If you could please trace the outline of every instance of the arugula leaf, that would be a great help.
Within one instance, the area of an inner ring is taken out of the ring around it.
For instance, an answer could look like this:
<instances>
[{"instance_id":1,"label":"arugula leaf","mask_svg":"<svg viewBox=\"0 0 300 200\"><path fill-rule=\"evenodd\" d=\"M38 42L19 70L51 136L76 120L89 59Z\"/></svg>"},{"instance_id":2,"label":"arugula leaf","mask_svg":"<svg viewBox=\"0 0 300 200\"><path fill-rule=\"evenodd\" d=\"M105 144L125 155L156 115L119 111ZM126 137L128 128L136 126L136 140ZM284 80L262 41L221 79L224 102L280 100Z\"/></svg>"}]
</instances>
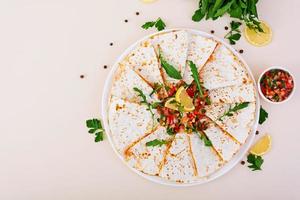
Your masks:
<instances>
[{"instance_id":1,"label":"arugula leaf","mask_svg":"<svg viewBox=\"0 0 300 200\"><path fill-rule=\"evenodd\" d=\"M252 154L249 154L247 157L247 162L251 165L247 166L254 171L258 170L262 170L261 167L264 161L262 157L260 156L256 156Z\"/></svg>"},{"instance_id":2,"label":"arugula leaf","mask_svg":"<svg viewBox=\"0 0 300 200\"><path fill-rule=\"evenodd\" d=\"M225 5L216 12L214 16L215 17L223 16L230 8L231 6L235 1L236 0L232 0L227 4Z\"/></svg>"},{"instance_id":3,"label":"arugula leaf","mask_svg":"<svg viewBox=\"0 0 300 200\"><path fill-rule=\"evenodd\" d=\"M180 80L181 79L182 79L181 73L176 69L175 68L175 67L168 63L163 57L160 48L159 50L159 57L161 64L161 65L164 69L168 75L170 77L174 79Z\"/></svg>"},{"instance_id":4,"label":"arugula leaf","mask_svg":"<svg viewBox=\"0 0 300 200\"><path fill-rule=\"evenodd\" d=\"M229 40L230 44L234 45L235 44L237 43L235 42L239 40L241 36L239 28L241 25L241 23L239 22L232 21L230 24L231 30L223 37Z\"/></svg>"},{"instance_id":5,"label":"arugula leaf","mask_svg":"<svg viewBox=\"0 0 300 200\"><path fill-rule=\"evenodd\" d=\"M205 13L202 13L201 9L198 9L198 11L197 9L192 17L192 20L196 22L198 22L202 20L205 15Z\"/></svg>"},{"instance_id":6,"label":"arugula leaf","mask_svg":"<svg viewBox=\"0 0 300 200\"><path fill-rule=\"evenodd\" d=\"M261 105L260 109L259 120L259 124L263 124L266 120L268 117L268 112L267 114L266 110L263 109Z\"/></svg>"},{"instance_id":7,"label":"arugula leaf","mask_svg":"<svg viewBox=\"0 0 300 200\"><path fill-rule=\"evenodd\" d=\"M222 121L225 116L233 116L234 113L242 109L246 108L249 104L249 102L244 102L242 103L236 103L234 107L231 107L230 105L230 107L223 115L218 118L218 120Z\"/></svg>"},{"instance_id":8,"label":"arugula leaf","mask_svg":"<svg viewBox=\"0 0 300 200\"><path fill-rule=\"evenodd\" d=\"M203 97L203 91L200 83L198 71L195 64L192 61L188 61L190 68L191 68L192 76L197 86L200 96L201 97Z\"/></svg>"},{"instance_id":9,"label":"arugula leaf","mask_svg":"<svg viewBox=\"0 0 300 200\"><path fill-rule=\"evenodd\" d=\"M153 146L153 147L157 146L161 147L162 145L170 143L169 142L169 141L157 139L155 139L146 143L146 146Z\"/></svg>"},{"instance_id":10,"label":"arugula leaf","mask_svg":"<svg viewBox=\"0 0 300 200\"><path fill-rule=\"evenodd\" d=\"M160 18L159 18L155 21L149 21L145 23L141 26L142 28L147 30L148 29L152 27L154 27L159 31L164 30L166 26L162 19Z\"/></svg>"},{"instance_id":11,"label":"arugula leaf","mask_svg":"<svg viewBox=\"0 0 300 200\"><path fill-rule=\"evenodd\" d=\"M91 134L95 134L95 142L103 141L104 137L104 132L105 132L103 128L100 120L98 119L88 119L90 120L86 120L86 125L88 129L89 127L89 131L87 131Z\"/></svg>"}]
</instances>

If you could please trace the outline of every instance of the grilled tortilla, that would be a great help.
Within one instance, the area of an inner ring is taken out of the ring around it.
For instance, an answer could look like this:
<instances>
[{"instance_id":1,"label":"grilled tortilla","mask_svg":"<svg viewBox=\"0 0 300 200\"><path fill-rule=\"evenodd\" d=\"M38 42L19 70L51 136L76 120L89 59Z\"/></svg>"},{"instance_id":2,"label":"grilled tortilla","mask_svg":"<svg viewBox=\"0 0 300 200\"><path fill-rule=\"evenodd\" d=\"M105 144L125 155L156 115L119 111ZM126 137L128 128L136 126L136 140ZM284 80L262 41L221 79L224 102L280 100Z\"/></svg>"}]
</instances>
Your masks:
<instances>
[{"instance_id":1,"label":"grilled tortilla","mask_svg":"<svg viewBox=\"0 0 300 200\"><path fill-rule=\"evenodd\" d=\"M246 71L246 69L236 56L224 45L218 44L212 56L206 64L202 69L200 73L200 77L202 77L203 81L203 86L209 90L218 88L223 87L245 84L252 81L251 80Z\"/></svg>"},{"instance_id":2,"label":"grilled tortilla","mask_svg":"<svg viewBox=\"0 0 300 200\"><path fill-rule=\"evenodd\" d=\"M176 133L175 138L171 144L171 146L165 159L164 163L160 172L159 175L160 176L171 181L177 182L180 183L188 183L192 182L196 179L197 173L192 155L191 156L191 151L189 143L189 136L185 133Z\"/></svg>"},{"instance_id":3,"label":"grilled tortilla","mask_svg":"<svg viewBox=\"0 0 300 200\"><path fill-rule=\"evenodd\" d=\"M119 99L112 99L111 103L109 107L109 125L114 142L117 150L123 155L125 149L135 141L141 138L152 130L155 125L150 112L148 111L146 106L134 103L129 102ZM157 112L154 109L153 112Z\"/></svg>"},{"instance_id":4,"label":"grilled tortilla","mask_svg":"<svg viewBox=\"0 0 300 200\"><path fill-rule=\"evenodd\" d=\"M155 83L163 83L156 54L154 49L150 42L150 41L147 40L143 42L132 51L122 63L130 67L144 79L149 84L153 87Z\"/></svg>"},{"instance_id":5,"label":"grilled tortilla","mask_svg":"<svg viewBox=\"0 0 300 200\"><path fill-rule=\"evenodd\" d=\"M235 104L217 104L209 106L206 109L206 115L211 119L223 129L236 139L239 143L243 144L246 140L252 129L253 123L254 123L255 113L255 102L251 102L247 107L240 110L236 112L231 116L226 116L221 119L218 119L231 107L229 106L234 107Z\"/></svg>"},{"instance_id":6,"label":"grilled tortilla","mask_svg":"<svg viewBox=\"0 0 300 200\"><path fill-rule=\"evenodd\" d=\"M200 36L201 35L194 35L194 34L190 36L190 40L189 44L187 60L193 62L196 66L199 72L207 61L213 52L217 44L214 40ZM191 70L189 64L187 63L185 70L183 79L187 84L191 84L193 80Z\"/></svg>"},{"instance_id":7,"label":"grilled tortilla","mask_svg":"<svg viewBox=\"0 0 300 200\"><path fill-rule=\"evenodd\" d=\"M127 153L126 153L129 165L132 166L142 172L151 175L158 175L160 167L161 167L165 154L166 156L166 151L169 145L155 146L146 146L146 142L152 141L156 139L168 141L170 141L173 137L167 134L166 132L166 128L161 126L158 126L154 131L147 135L141 140L128 149Z\"/></svg>"},{"instance_id":8,"label":"grilled tortilla","mask_svg":"<svg viewBox=\"0 0 300 200\"><path fill-rule=\"evenodd\" d=\"M200 138L198 134L200 133L193 133L188 136L190 136L191 148L193 156L195 161L197 172L199 178L205 177L215 172L222 166L224 162L223 161L220 157L215 151L212 147L205 146L204 142Z\"/></svg>"},{"instance_id":9,"label":"grilled tortilla","mask_svg":"<svg viewBox=\"0 0 300 200\"><path fill-rule=\"evenodd\" d=\"M188 47L188 33L185 31L174 31L166 33L157 35L153 37L152 42L156 50L157 54L161 53L164 59L178 71L180 72L182 76L183 76L185 69ZM165 69L161 69L163 77L167 83L176 83L180 81L180 80L175 79L171 78L168 74L167 75Z\"/></svg>"}]
</instances>

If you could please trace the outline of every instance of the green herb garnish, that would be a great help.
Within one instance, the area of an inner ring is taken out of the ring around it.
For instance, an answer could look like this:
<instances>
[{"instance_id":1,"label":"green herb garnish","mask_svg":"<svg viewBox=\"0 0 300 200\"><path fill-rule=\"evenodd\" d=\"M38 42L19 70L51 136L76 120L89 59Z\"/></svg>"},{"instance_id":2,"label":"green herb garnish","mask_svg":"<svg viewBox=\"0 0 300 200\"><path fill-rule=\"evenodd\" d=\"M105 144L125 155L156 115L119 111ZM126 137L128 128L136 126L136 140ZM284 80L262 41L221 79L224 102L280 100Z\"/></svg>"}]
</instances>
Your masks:
<instances>
[{"instance_id":1,"label":"green herb garnish","mask_svg":"<svg viewBox=\"0 0 300 200\"><path fill-rule=\"evenodd\" d=\"M154 146L152 147L156 146L159 146L160 147L165 144L168 144L169 142L169 141L157 139L155 139L146 143L146 146Z\"/></svg>"},{"instance_id":2,"label":"green herb garnish","mask_svg":"<svg viewBox=\"0 0 300 200\"><path fill-rule=\"evenodd\" d=\"M170 135L174 135L175 133L174 129L170 127L167 127L167 134Z\"/></svg>"},{"instance_id":3,"label":"green herb garnish","mask_svg":"<svg viewBox=\"0 0 300 200\"><path fill-rule=\"evenodd\" d=\"M152 96L155 92L156 93L162 88L163 88L164 85L160 83L154 83L154 86L152 92L148 95Z\"/></svg>"},{"instance_id":4,"label":"green herb garnish","mask_svg":"<svg viewBox=\"0 0 300 200\"><path fill-rule=\"evenodd\" d=\"M196 66L192 61L188 61L192 74L192 76L197 86L200 97L204 96L203 95L203 91L200 83L198 71Z\"/></svg>"},{"instance_id":5,"label":"green herb garnish","mask_svg":"<svg viewBox=\"0 0 300 200\"><path fill-rule=\"evenodd\" d=\"M247 166L251 169L253 170L251 171L262 170L261 167L264 161L262 157L260 156L256 156L252 154L249 154L247 157L247 162L252 165Z\"/></svg>"},{"instance_id":6,"label":"green herb garnish","mask_svg":"<svg viewBox=\"0 0 300 200\"><path fill-rule=\"evenodd\" d=\"M223 115L218 118L218 120L222 121L225 116L233 116L234 113L242 109L246 108L249 104L249 102L244 102L242 103L236 103L234 107L231 107L230 105L230 107Z\"/></svg>"},{"instance_id":7,"label":"green herb garnish","mask_svg":"<svg viewBox=\"0 0 300 200\"><path fill-rule=\"evenodd\" d=\"M256 31L263 32L258 17L256 5L258 1L259 0L213 0L215 1L209 0L200 0L199 3L199 7L195 12L192 18L193 21L198 22L202 20L203 18L216 20L220 17L224 16L224 14L229 14L231 18L235 18L245 22L244 23L250 28Z\"/></svg>"},{"instance_id":8,"label":"green herb garnish","mask_svg":"<svg viewBox=\"0 0 300 200\"><path fill-rule=\"evenodd\" d=\"M197 131L198 134L200 139L204 142L205 146L209 146L207 147L212 146L212 143L206 135L206 134L202 132L200 133ZM193 129L194 131L196 130L194 129Z\"/></svg>"},{"instance_id":9,"label":"green herb garnish","mask_svg":"<svg viewBox=\"0 0 300 200\"><path fill-rule=\"evenodd\" d=\"M241 24L242 23L238 22L232 21L230 24L231 30L223 37L229 40L230 44L234 45L235 44L237 43L235 42L239 40L241 36L239 28Z\"/></svg>"},{"instance_id":10,"label":"green herb garnish","mask_svg":"<svg viewBox=\"0 0 300 200\"><path fill-rule=\"evenodd\" d=\"M159 50L159 57L161 65L164 69L169 77L171 77L171 78L179 80L182 79L181 73L173 66L166 61L163 57L160 48Z\"/></svg>"},{"instance_id":11,"label":"green herb garnish","mask_svg":"<svg viewBox=\"0 0 300 200\"><path fill-rule=\"evenodd\" d=\"M89 127L89 131L87 131L91 134L95 134L95 142L103 141L104 137L104 132L105 132L103 128L100 120L98 119L88 119L90 120L86 120L86 125L88 129Z\"/></svg>"},{"instance_id":12,"label":"green herb garnish","mask_svg":"<svg viewBox=\"0 0 300 200\"><path fill-rule=\"evenodd\" d=\"M155 26L155 28L159 31L164 30L166 26L162 19L160 18L159 17L156 21L152 21L146 22L146 23L142 25L142 28L147 30L148 29Z\"/></svg>"},{"instance_id":13,"label":"green herb garnish","mask_svg":"<svg viewBox=\"0 0 300 200\"><path fill-rule=\"evenodd\" d=\"M261 105L260 109L259 120L259 124L263 124L266 120L268 117L268 112L267 114L266 110L263 109Z\"/></svg>"}]
</instances>

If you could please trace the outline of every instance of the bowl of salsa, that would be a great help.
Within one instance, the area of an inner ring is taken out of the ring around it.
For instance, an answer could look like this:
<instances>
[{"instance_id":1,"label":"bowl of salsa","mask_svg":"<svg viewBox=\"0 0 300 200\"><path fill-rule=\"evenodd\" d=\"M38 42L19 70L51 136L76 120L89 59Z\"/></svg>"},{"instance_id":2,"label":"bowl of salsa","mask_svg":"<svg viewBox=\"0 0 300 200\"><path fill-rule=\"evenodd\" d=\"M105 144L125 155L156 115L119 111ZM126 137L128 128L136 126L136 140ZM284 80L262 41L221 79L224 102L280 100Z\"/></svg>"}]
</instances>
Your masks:
<instances>
[{"instance_id":1,"label":"bowl of salsa","mask_svg":"<svg viewBox=\"0 0 300 200\"><path fill-rule=\"evenodd\" d=\"M295 80L291 73L286 69L282 67L275 66L267 69L261 74L258 80L258 86L259 92L262 97L262 98L268 102L275 104L279 104L288 101L292 96L295 90Z\"/></svg>"}]
</instances>

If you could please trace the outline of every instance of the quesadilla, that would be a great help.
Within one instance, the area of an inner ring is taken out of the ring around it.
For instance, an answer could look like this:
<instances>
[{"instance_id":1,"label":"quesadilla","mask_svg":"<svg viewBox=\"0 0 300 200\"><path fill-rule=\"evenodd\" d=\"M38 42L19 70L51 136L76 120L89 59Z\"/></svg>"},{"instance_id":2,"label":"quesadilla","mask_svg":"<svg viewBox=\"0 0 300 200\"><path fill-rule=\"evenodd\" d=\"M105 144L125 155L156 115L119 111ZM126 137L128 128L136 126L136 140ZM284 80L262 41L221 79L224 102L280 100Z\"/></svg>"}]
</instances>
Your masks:
<instances>
[{"instance_id":1,"label":"quesadilla","mask_svg":"<svg viewBox=\"0 0 300 200\"><path fill-rule=\"evenodd\" d=\"M161 166L167 150L170 145L166 144L167 145L155 146L146 146L146 143L157 139L159 140L170 141L173 137L167 134L167 131L165 127L159 126L154 130L155 131L148 134L142 139L131 147L128 150L126 154L128 156L127 160L129 165L132 166L142 172L151 175L157 175L159 174L159 170Z\"/></svg>"},{"instance_id":2,"label":"quesadilla","mask_svg":"<svg viewBox=\"0 0 300 200\"><path fill-rule=\"evenodd\" d=\"M191 150L195 161L198 177L200 178L208 176L216 171L222 166L223 162L223 161L220 157L215 151L212 147L205 146L205 145L202 139L201 140L198 134L200 133L193 133L188 136L190 136L191 146Z\"/></svg>"},{"instance_id":3,"label":"quesadilla","mask_svg":"<svg viewBox=\"0 0 300 200\"><path fill-rule=\"evenodd\" d=\"M246 71L246 69L236 56L224 45L218 44L214 52L209 60L206 64L202 69L199 76L203 79L203 85L205 88L210 90L222 87L245 84L252 81L251 80Z\"/></svg>"},{"instance_id":4,"label":"quesadilla","mask_svg":"<svg viewBox=\"0 0 300 200\"><path fill-rule=\"evenodd\" d=\"M188 47L188 33L185 31L174 31L166 33L157 35L153 37L152 42L158 54L161 53L161 55L167 63L173 66L176 70L180 72L180 73L182 77L185 70L185 69ZM176 83L181 80L179 80L172 78L167 74L166 73L165 69L161 69L163 77L167 83Z\"/></svg>"},{"instance_id":5,"label":"quesadilla","mask_svg":"<svg viewBox=\"0 0 300 200\"><path fill-rule=\"evenodd\" d=\"M114 142L117 150L123 155L125 149L131 144L141 138L148 133L152 131L155 126L154 121L150 112L148 111L146 106L138 104L125 101L121 99L113 99L109 107L109 125ZM156 113L155 109L153 112ZM155 120L157 117L155 115Z\"/></svg>"},{"instance_id":6,"label":"quesadilla","mask_svg":"<svg viewBox=\"0 0 300 200\"><path fill-rule=\"evenodd\" d=\"M196 179L197 172L195 168L195 164L192 156L190 147L189 142L189 136L185 133L176 133L175 138L171 144L171 146L166 157L164 161L164 163L160 172L159 175L160 176L169 180L172 181L180 183L187 183L192 182Z\"/></svg>"},{"instance_id":7,"label":"quesadilla","mask_svg":"<svg viewBox=\"0 0 300 200\"><path fill-rule=\"evenodd\" d=\"M243 144L246 140L252 129L255 117L255 102L253 102L248 104L248 106L242 109L235 112L230 116L225 116L220 119L221 116L231 108L232 108L237 104L225 104L213 105L206 108L206 115L213 120L224 130L233 137L240 143Z\"/></svg>"},{"instance_id":8,"label":"quesadilla","mask_svg":"<svg viewBox=\"0 0 300 200\"><path fill-rule=\"evenodd\" d=\"M209 91L209 96L212 104L213 103L233 103L250 102L254 102L255 100L255 90L253 82L248 84L236 85L214 89Z\"/></svg>"},{"instance_id":9,"label":"quesadilla","mask_svg":"<svg viewBox=\"0 0 300 200\"><path fill-rule=\"evenodd\" d=\"M214 40L197 35L194 34L190 36L190 40L188 50L188 54L187 59L188 61L192 61L196 66L199 72L207 61L213 52L217 44ZM186 65L184 75L183 79L187 84L191 84L193 80L191 71L190 67L187 62L187 67Z\"/></svg>"},{"instance_id":10,"label":"quesadilla","mask_svg":"<svg viewBox=\"0 0 300 200\"><path fill-rule=\"evenodd\" d=\"M134 92L134 87L135 87L141 90L145 95L148 101L151 102L154 100L158 100L156 94L153 94L151 98L149 95L153 89L136 73L130 68L128 66L120 64L113 81L113 83L111 91L111 98L119 98L130 101L131 102L135 102L139 103L141 100L141 96L140 98L135 90Z\"/></svg>"},{"instance_id":11,"label":"quesadilla","mask_svg":"<svg viewBox=\"0 0 300 200\"><path fill-rule=\"evenodd\" d=\"M130 67L144 79L149 84L150 84L153 88L155 83L159 83L162 84L163 82L160 71L157 56L153 47L150 42L150 41L147 40L143 42L130 53L124 61L123 64L128 66Z\"/></svg>"},{"instance_id":12,"label":"quesadilla","mask_svg":"<svg viewBox=\"0 0 300 200\"><path fill-rule=\"evenodd\" d=\"M233 156L239 150L240 146L241 145L237 142L230 136L221 130L215 123L212 122L208 124L208 127L204 132L211 142L214 148L222 158L225 161L229 161Z\"/></svg>"}]
</instances>

